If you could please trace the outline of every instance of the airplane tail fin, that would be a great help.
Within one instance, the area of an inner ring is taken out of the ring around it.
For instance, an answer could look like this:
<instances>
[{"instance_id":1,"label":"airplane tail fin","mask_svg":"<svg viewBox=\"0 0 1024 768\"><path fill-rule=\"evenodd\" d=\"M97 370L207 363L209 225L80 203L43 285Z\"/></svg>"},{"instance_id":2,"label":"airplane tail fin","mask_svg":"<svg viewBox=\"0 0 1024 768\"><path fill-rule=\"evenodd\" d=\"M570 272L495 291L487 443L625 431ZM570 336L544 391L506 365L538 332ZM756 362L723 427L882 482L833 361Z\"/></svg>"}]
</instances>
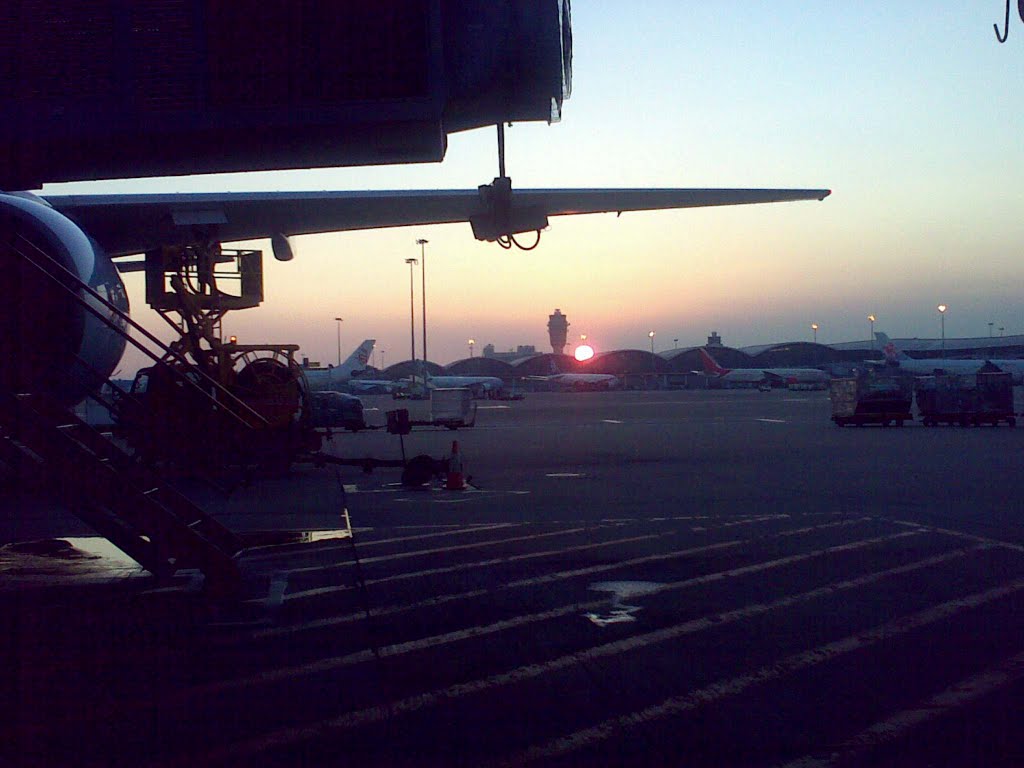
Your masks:
<instances>
[{"instance_id":1,"label":"airplane tail fin","mask_svg":"<svg viewBox=\"0 0 1024 768\"><path fill-rule=\"evenodd\" d=\"M701 347L698 351L701 357L704 372L709 375L720 376L728 373L728 370L721 367L705 348Z\"/></svg>"},{"instance_id":2,"label":"airplane tail fin","mask_svg":"<svg viewBox=\"0 0 1024 768\"><path fill-rule=\"evenodd\" d=\"M875 335L881 347L886 360L891 362L895 362L907 358L906 354L897 348L887 335L883 332L876 332Z\"/></svg>"},{"instance_id":3,"label":"airplane tail fin","mask_svg":"<svg viewBox=\"0 0 1024 768\"><path fill-rule=\"evenodd\" d=\"M341 365L342 370L346 370L350 372L358 372L365 369L370 359L375 343L375 339L366 339L356 349Z\"/></svg>"}]
</instances>

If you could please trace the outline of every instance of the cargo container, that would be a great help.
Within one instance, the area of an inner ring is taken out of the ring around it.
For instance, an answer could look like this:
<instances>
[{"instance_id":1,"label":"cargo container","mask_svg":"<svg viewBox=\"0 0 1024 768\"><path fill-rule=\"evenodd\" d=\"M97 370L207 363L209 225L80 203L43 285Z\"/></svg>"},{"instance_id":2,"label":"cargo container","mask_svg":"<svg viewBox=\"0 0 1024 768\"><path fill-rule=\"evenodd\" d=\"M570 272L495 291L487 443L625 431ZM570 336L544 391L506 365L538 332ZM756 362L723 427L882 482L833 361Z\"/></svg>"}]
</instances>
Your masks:
<instances>
[{"instance_id":1,"label":"cargo container","mask_svg":"<svg viewBox=\"0 0 1024 768\"><path fill-rule=\"evenodd\" d=\"M923 424L928 427L942 424L968 426L985 424L996 425L1004 421L1012 427L1016 422L1013 406L1012 380L1010 373L980 373L963 375L938 374L918 378L915 383L915 393L918 411Z\"/></svg>"},{"instance_id":2,"label":"cargo container","mask_svg":"<svg viewBox=\"0 0 1024 768\"><path fill-rule=\"evenodd\" d=\"M475 423L476 411L476 405L473 401L471 389L463 388L435 388L430 391L431 424L435 426L443 426L453 430L463 427L470 427Z\"/></svg>"},{"instance_id":3,"label":"cargo container","mask_svg":"<svg viewBox=\"0 0 1024 768\"><path fill-rule=\"evenodd\" d=\"M913 392L910 381L899 377L865 377L833 379L830 384L830 393L832 404L832 420L839 426L873 424L903 426L904 422L913 419L911 409Z\"/></svg>"}]
</instances>

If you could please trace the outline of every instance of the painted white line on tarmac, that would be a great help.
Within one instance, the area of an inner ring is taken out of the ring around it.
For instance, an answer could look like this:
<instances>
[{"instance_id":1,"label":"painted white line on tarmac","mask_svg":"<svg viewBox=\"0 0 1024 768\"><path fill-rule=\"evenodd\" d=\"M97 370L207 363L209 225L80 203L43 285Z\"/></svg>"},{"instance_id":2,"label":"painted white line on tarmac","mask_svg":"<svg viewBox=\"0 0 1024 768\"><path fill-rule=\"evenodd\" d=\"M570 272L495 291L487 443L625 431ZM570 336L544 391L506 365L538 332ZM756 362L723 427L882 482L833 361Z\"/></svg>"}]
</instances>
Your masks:
<instances>
[{"instance_id":1,"label":"painted white line on tarmac","mask_svg":"<svg viewBox=\"0 0 1024 768\"><path fill-rule=\"evenodd\" d=\"M585 527L578 527L536 534L500 539L490 539L485 541L451 546L382 555L359 559L363 565L424 556L464 551L494 546L531 541L566 535L570 535L591 530ZM351 562L295 568L291 569L282 569L281 573L289 574L312 573L336 570L351 567Z\"/></svg>"},{"instance_id":2,"label":"painted white line on tarmac","mask_svg":"<svg viewBox=\"0 0 1024 768\"><path fill-rule=\"evenodd\" d=\"M483 532L508 528L523 527L524 523L505 523L491 524L480 524L421 526L408 526L408 529L441 528L446 530L425 534L415 535L365 541L356 538L356 545L361 550L384 544L415 541L443 537L450 537L479 532ZM259 552L241 556L244 562L282 557L294 558L296 554L294 547L284 551ZM303 544L301 552L307 552L312 555L338 550L343 548L347 550L351 549L351 543L346 539L344 545L330 545L318 546L314 549L307 544ZM394 530L401 530L403 526L397 526Z\"/></svg>"},{"instance_id":3,"label":"painted white line on tarmac","mask_svg":"<svg viewBox=\"0 0 1024 768\"><path fill-rule=\"evenodd\" d=\"M602 423L615 424L624 424L624 421L616 419L604 419L603 418Z\"/></svg>"},{"instance_id":4,"label":"painted white line on tarmac","mask_svg":"<svg viewBox=\"0 0 1024 768\"><path fill-rule=\"evenodd\" d=\"M525 614L484 625L465 628L434 636L382 647L380 653L382 657L428 649L463 640L482 637L535 623L581 614L607 606L609 599L605 598L567 605L532 614ZM687 589L741 576L753 574L839 552L860 549L913 534L903 532L841 545L704 575L652 588L645 596ZM320 659L314 662L262 672L253 676L215 683L200 689L198 693L205 695L215 691L245 687L319 673L371 660L375 657L369 649L337 657ZM918 568L937 564L964 556L967 550L959 550L919 561ZM263 637L292 633L266 630L253 635ZM506 589L534 583L529 580L507 584ZM817 589L816 593L827 594L834 590L832 586ZM195 696L197 692L194 688L188 695ZM972 549L984 549L983 544Z\"/></svg>"},{"instance_id":5,"label":"painted white line on tarmac","mask_svg":"<svg viewBox=\"0 0 1024 768\"><path fill-rule=\"evenodd\" d=\"M741 693L753 686L774 680L789 674L820 665L852 652L898 637L911 631L952 617L964 611L1011 595L1024 589L1024 579L1018 579L988 590L945 602L893 620L878 626L785 658L746 674L721 680L683 695L669 698L660 703L641 710L609 719L596 725L553 740L528 750L502 765L521 765L571 753L608 739L625 731L654 721L676 716Z\"/></svg>"},{"instance_id":6,"label":"painted white line on tarmac","mask_svg":"<svg viewBox=\"0 0 1024 768\"><path fill-rule=\"evenodd\" d=\"M501 589L511 589L562 581L582 576L602 574L627 568L707 553L722 549L734 548L746 544L864 522L869 518L861 518L856 520L825 524L787 531L755 539L734 540L596 565L562 571L518 580L501 585ZM329 617L299 624L271 628L254 632L253 637L257 638L283 635L361 621L365 619L365 613L360 613ZM375 607L372 611L374 616L391 615L455 600L475 597L482 593L479 589L474 591L437 596L419 602ZM518 561L561 554L566 550L551 550L543 552L523 554L504 560L470 564L474 567L485 567L501 562ZM851 544L837 545L821 552L836 552L889 540L891 536L864 540ZM574 550L631 542L633 538L592 545ZM435 574L420 572L415 574L402 574L399 578L409 578ZM394 576L366 583L370 584L396 580ZM900 538L919 532L904 532L893 537ZM448 573L452 568L440 569Z\"/></svg>"},{"instance_id":7,"label":"painted white line on tarmac","mask_svg":"<svg viewBox=\"0 0 1024 768\"><path fill-rule=\"evenodd\" d=\"M374 585L483 568L487 568L502 564L562 554L575 553L618 544L636 543L658 539L670 534L647 534L638 536L565 548L494 558L486 560L440 567L413 572L400 573L374 579L365 580L365 585ZM284 597L284 601L300 599L350 591L353 587L342 585L320 587L288 594ZM360 561L365 564L367 560Z\"/></svg>"},{"instance_id":8,"label":"painted white line on tarmac","mask_svg":"<svg viewBox=\"0 0 1024 768\"><path fill-rule=\"evenodd\" d=\"M918 527L956 537L972 541L990 544L1018 552L1024 552L1024 545L972 534L956 530L908 521L883 518L878 518L897 525Z\"/></svg>"},{"instance_id":9,"label":"painted white line on tarmac","mask_svg":"<svg viewBox=\"0 0 1024 768\"><path fill-rule=\"evenodd\" d=\"M824 768L855 757L859 754L895 740L905 732L921 724L943 716L971 702L1016 682L1024 677L1024 651L1004 660L1001 664L958 682L915 707L901 711L875 724L833 749L833 755L826 760L809 756L787 763L783 768Z\"/></svg>"},{"instance_id":10,"label":"painted white line on tarmac","mask_svg":"<svg viewBox=\"0 0 1024 768\"><path fill-rule=\"evenodd\" d=\"M918 570L986 547L980 545L825 586L770 602L750 605L569 654L544 662L531 664L481 679L453 685L304 725L283 728L252 739L223 746L202 757L207 760L246 758L273 749L321 738L497 688L524 682L590 661L622 654L817 598L868 585L888 577ZM717 683L630 714L609 719L600 724L534 747L502 764L519 765L572 752L608 738L628 728L696 708L700 705L742 692L749 687L899 635L1024 589L1024 578L990 590L943 603L834 642L789 657L754 672ZM305 667L301 674L322 672L321 661ZM248 685L281 672L277 670L250 678Z\"/></svg>"},{"instance_id":11,"label":"painted white line on tarmac","mask_svg":"<svg viewBox=\"0 0 1024 768\"><path fill-rule=\"evenodd\" d=\"M763 418L755 418L754 420L758 422L778 424L788 423L786 419Z\"/></svg>"}]
</instances>

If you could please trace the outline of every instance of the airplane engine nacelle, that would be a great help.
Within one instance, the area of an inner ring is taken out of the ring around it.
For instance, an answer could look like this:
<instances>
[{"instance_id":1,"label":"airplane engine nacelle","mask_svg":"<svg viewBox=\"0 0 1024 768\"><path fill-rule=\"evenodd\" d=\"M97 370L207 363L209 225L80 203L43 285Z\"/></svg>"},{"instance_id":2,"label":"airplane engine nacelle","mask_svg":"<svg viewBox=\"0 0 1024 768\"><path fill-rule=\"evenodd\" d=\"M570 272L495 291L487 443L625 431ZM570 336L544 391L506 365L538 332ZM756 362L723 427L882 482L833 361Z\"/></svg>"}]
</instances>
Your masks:
<instances>
[{"instance_id":1,"label":"airplane engine nacelle","mask_svg":"<svg viewBox=\"0 0 1024 768\"><path fill-rule=\"evenodd\" d=\"M110 257L73 222L34 196L0 194L0 259L5 281L4 297L0 305L0 386L13 392L42 391L69 405L75 403L110 376L125 350L125 338L86 308L90 307L124 331L125 321L81 287L76 277L124 313L128 311L128 298L122 281Z\"/></svg>"}]
</instances>

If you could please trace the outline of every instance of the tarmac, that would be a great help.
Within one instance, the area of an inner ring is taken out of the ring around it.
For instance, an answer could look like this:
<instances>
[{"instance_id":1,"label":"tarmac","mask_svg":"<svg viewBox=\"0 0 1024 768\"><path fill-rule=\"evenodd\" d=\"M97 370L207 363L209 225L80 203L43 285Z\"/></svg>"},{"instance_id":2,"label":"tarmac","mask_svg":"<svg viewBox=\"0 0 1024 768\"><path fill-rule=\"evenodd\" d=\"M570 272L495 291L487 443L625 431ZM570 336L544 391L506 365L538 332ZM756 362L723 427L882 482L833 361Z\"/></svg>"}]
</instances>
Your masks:
<instances>
[{"instance_id":1,"label":"tarmac","mask_svg":"<svg viewBox=\"0 0 1024 768\"><path fill-rule=\"evenodd\" d=\"M465 491L402 488L396 471L307 466L245 484L186 483L183 488L253 545L239 558L245 590L240 600L212 600L191 573L162 586L91 538L80 523L45 498L11 486L0 497L0 542L22 542L0 548L0 652L9 660L0 694L0 764L23 765L698 765L719 766L1018 765L1024 762L1024 494L1024 430L1016 428L835 427L826 392L655 391L532 395L522 402L483 401L473 429L417 431L405 438L406 455L446 455L457 438L472 485ZM396 458L399 441L381 431L336 435L326 449L338 455ZM364 398L378 424L396 403L386 398ZM346 509L355 535L343 536Z\"/></svg>"}]
</instances>

